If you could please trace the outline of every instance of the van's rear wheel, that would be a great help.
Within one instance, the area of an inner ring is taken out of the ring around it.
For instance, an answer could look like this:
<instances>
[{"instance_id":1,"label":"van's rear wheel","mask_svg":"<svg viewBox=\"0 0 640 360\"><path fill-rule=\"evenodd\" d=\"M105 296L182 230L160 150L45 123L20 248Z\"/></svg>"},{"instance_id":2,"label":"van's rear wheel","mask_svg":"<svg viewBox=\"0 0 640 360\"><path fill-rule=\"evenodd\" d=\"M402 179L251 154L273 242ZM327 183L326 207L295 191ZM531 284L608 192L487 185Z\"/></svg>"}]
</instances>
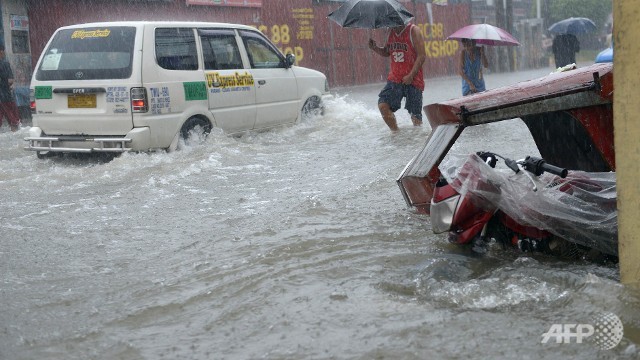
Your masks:
<instances>
[{"instance_id":1,"label":"van's rear wheel","mask_svg":"<svg viewBox=\"0 0 640 360\"><path fill-rule=\"evenodd\" d=\"M184 123L180 131L180 137L187 143L199 143L205 140L212 130L212 126L210 122L206 119L199 117L191 117Z\"/></svg>"}]
</instances>

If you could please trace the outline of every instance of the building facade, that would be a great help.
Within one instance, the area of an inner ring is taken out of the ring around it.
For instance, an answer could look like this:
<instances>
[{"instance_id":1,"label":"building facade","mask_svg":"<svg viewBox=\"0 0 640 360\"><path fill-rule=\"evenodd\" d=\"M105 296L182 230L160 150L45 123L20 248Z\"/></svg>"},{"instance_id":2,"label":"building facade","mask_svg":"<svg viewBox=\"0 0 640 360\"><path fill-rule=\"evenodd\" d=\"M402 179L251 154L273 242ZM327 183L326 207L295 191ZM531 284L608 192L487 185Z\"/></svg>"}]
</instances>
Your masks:
<instances>
[{"instance_id":1,"label":"building facade","mask_svg":"<svg viewBox=\"0 0 640 360\"><path fill-rule=\"evenodd\" d=\"M386 30L344 29L328 19L327 15L339 7L344 0L49 0L0 0L0 10L2 17L2 34L7 50L7 56L13 67L20 88L28 87L32 69L50 37L58 27L78 23L105 21L136 20L184 20L239 23L254 26L264 32L284 53L295 53L299 65L317 69L326 74L332 86L349 86L385 81L389 61L368 50L368 38L375 38L380 43L385 41ZM427 58L425 64L425 76L429 78L456 74L459 42L446 39L449 34L468 24L484 22L495 24L495 0L400 0L415 16L413 22L421 28ZM514 22L527 18L527 8L531 10L532 0L513 0ZM528 59L527 49L540 47L528 45L528 39L537 42L537 37L528 35L530 31L522 27L523 46L516 49L519 59ZM520 61L518 68L535 66L534 62ZM521 28L515 28L515 33L521 32Z\"/></svg>"},{"instance_id":2,"label":"building facade","mask_svg":"<svg viewBox=\"0 0 640 360\"><path fill-rule=\"evenodd\" d=\"M368 40L371 36L380 43L386 40L385 30L344 29L328 19L327 15L341 5L341 1L319 0L70 0L26 0L28 18L32 20L30 24L30 43L32 58L34 65L52 33L61 26L77 23L101 21L136 20L184 20L239 23L254 26L267 35L284 53L295 53L299 65L316 69L326 74L332 86L350 86L385 81L389 59L380 57L368 48ZM470 3L442 5L436 5L424 1L400 0L415 16L414 23L419 26L425 39L424 45L427 55L425 76L432 77L455 74L456 54L459 47L458 41L446 41L447 35L470 22Z\"/></svg>"},{"instance_id":3,"label":"building facade","mask_svg":"<svg viewBox=\"0 0 640 360\"><path fill-rule=\"evenodd\" d=\"M10 62L14 75L16 99L18 105L23 113L28 113L27 109L29 104L29 93L28 86L31 76L32 60L29 37L29 20L26 3L22 0L0 0L0 41L5 47L6 60Z\"/></svg>"}]
</instances>

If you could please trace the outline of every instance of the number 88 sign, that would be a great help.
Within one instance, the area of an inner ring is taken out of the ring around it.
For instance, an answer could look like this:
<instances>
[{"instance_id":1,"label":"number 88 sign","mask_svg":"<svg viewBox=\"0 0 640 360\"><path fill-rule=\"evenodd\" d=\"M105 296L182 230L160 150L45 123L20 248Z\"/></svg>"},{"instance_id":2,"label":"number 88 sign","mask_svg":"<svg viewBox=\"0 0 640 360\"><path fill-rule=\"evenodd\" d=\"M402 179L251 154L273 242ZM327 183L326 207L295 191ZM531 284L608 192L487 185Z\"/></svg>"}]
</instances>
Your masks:
<instances>
[{"instance_id":1,"label":"number 88 sign","mask_svg":"<svg viewBox=\"0 0 640 360\"><path fill-rule=\"evenodd\" d=\"M270 31L266 25L259 25L258 30L267 35L274 44L289 44L291 39L289 26L286 23L281 25L275 25L271 26Z\"/></svg>"}]
</instances>

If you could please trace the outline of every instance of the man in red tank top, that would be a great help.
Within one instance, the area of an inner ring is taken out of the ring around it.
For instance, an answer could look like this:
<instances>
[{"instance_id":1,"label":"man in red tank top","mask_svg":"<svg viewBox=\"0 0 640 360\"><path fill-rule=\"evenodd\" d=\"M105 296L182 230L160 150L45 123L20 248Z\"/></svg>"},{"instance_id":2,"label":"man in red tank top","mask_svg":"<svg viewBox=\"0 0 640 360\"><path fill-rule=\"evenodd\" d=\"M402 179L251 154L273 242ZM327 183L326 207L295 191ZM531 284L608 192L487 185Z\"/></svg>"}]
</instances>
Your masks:
<instances>
[{"instance_id":1,"label":"man in red tank top","mask_svg":"<svg viewBox=\"0 0 640 360\"><path fill-rule=\"evenodd\" d=\"M410 113L413 124L419 127L422 123L422 95L424 88L423 66L426 55L424 45L424 41L418 26L410 23L408 25L391 28L385 47L378 47L374 39L369 39L369 47L378 54L385 57L390 57L391 63L386 85L379 94L378 106L384 120L392 131L398 131L397 121L394 114L401 106L401 101L405 97L405 109Z\"/></svg>"}]
</instances>

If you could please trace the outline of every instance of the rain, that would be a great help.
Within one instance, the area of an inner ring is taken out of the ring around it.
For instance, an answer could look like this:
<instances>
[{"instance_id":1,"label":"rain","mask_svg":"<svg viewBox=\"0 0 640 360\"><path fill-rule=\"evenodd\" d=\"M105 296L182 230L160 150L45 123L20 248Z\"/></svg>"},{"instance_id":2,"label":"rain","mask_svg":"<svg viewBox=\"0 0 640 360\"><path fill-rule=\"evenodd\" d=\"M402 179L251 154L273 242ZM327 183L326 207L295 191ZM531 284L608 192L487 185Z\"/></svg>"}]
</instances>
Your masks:
<instances>
[{"instance_id":1,"label":"rain","mask_svg":"<svg viewBox=\"0 0 640 360\"><path fill-rule=\"evenodd\" d=\"M385 60L371 64L363 74L350 72L363 63L343 56L341 65L315 60L329 78L333 97L325 104L324 114L306 117L298 124L231 136L214 127L208 137L180 144L178 151L127 152L115 157L57 155L39 160L32 151L24 151L25 140L33 123L25 116L18 132L11 132L5 123L0 129L0 359L384 359L461 358L603 358L638 359L640 293L621 284L617 264L566 260L543 254L524 254L513 250L491 249L486 255L449 242L446 234L433 234L429 216L408 207L395 181L432 132L427 120L422 126L414 126L404 108L396 113L399 131L390 132L377 109L378 94L384 85ZM451 151L460 155L486 149L516 158L539 154L530 134L520 118L466 129ZM446 54L460 50L446 41L447 31L435 25L430 49L442 59L425 64L424 105L460 97L460 77ZM602 314L615 314L624 324L624 337L615 348L602 351L593 341L556 343L555 338L543 344L544 335L559 324L593 324ZM493 65L484 75L488 90L546 76L555 69L548 53L543 64L510 71L508 62ZM218 16L219 21L233 22L230 13L214 6L192 5L183 13L184 0L178 5L153 0L136 6L147 11L144 18L168 20L173 10L180 18L198 11ZM266 22L265 18L281 11L290 14L290 7L267 7L263 0L264 14L252 7L240 10L244 23L262 25L273 36L274 25L285 22ZM89 4L96 14L109 14L122 20L140 20L129 12L100 2L78 1L77 6ZM356 53L367 54L366 39L384 40L380 30L353 30L352 40L362 40ZM299 7L313 10L315 24L340 5L334 1ZM341 29L335 24L313 30L316 41L335 37ZM297 48L299 65L314 68L307 42ZM578 68L592 65L599 46L579 55ZM32 52L40 54L47 39L32 39ZM39 2L29 2L35 14L45 10ZM297 44L275 44L295 53ZM490 59L500 56L498 48L490 48ZM95 21L95 16L81 15L79 21ZM298 25L301 17L290 16L287 21ZM40 26L55 27L55 20L44 21ZM433 0L434 17L442 11ZM39 26L32 17L32 33ZM358 47L357 42L336 45Z\"/></svg>"}]
</instances>

